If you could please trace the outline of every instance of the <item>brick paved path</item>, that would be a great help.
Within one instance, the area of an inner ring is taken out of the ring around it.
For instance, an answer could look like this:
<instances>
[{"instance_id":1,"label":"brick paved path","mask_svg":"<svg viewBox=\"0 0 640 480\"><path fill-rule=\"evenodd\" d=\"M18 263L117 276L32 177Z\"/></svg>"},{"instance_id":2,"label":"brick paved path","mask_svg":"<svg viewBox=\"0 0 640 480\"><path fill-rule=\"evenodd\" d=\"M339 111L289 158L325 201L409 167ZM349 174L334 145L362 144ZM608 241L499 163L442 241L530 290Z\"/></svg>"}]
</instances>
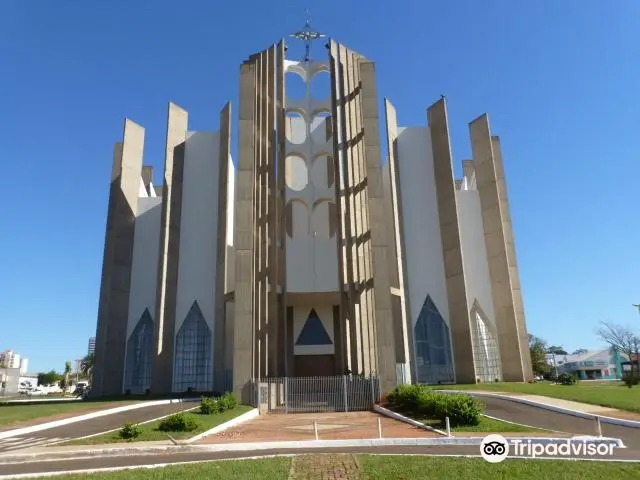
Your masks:
<instances>
[{"instance_id":1,"label":"brick paved path","mask_svg":"<svg viewBox=\"0 0 640 480\"><path fill-rule=\"evenodd\" d=\"M360 477L360 469L355 455L347 454L323 454L319 455L302 455L293 457L289 478L291 480L358 480Z\"/></svg>"}]
</instances>

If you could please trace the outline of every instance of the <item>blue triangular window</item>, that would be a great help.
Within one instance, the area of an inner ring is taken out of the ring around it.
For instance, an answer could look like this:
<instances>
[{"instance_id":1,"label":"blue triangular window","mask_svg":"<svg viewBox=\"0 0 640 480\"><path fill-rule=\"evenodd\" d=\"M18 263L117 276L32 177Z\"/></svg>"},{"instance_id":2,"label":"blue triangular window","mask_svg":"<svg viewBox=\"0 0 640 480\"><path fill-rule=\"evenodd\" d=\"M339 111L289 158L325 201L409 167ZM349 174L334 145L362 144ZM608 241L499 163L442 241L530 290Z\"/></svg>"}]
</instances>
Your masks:
<instances>
[{"instance_id":1,"label":"blue triangular window","mask_svg":"<svg viewBox=\"0 0 640 480\"><path fill-rule=\"evenodd\" d=\"M329 345L333 344L321 320L314 309L312 309L302 329L296 342L296 345L301 346Z\"/></svg>"}]
</instances>

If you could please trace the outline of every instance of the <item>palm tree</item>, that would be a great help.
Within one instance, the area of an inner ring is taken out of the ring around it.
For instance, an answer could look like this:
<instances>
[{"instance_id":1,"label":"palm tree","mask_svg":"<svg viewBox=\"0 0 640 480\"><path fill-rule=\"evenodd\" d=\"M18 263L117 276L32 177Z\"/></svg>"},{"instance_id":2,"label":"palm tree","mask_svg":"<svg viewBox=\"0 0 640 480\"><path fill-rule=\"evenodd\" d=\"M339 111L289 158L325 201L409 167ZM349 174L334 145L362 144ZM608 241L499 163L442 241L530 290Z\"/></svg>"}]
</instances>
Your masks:
<instances>
[{"instance_id":1,"label":"palm tree","mask_svg":"<svg viewBox=\"0 0 640 480\"><path fill-rule=\"evenodd\" d=\"M94 355L95 354L91 353L82 359L80 366L80 371L83 375L87 377L89 384L91 384L94 365Z\"/></svg>"}]
</instances>

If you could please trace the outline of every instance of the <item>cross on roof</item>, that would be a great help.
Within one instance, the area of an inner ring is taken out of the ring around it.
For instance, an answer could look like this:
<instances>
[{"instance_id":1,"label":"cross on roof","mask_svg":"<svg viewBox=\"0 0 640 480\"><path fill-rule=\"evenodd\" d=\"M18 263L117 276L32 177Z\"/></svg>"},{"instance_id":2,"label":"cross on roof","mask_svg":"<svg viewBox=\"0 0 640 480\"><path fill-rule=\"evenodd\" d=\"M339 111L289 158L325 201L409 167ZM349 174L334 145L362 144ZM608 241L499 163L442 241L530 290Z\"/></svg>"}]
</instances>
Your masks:
<instances>
[{"instance_id":1,"label":"cross on roof","mask_svg":"<svg viewBox=\"0 0 640 480\"><path fill-rule=\"evenodd\" d=\"M314 30L311 26L311 16L308 8L305 13L305 24L302 30L296 32L290 35L291 37L296 38L305 42L305 56L304 61L310 61L310 56L311 42L320 38L326 37L325 35L319 32Z\"/></svg>"}]
</instances>

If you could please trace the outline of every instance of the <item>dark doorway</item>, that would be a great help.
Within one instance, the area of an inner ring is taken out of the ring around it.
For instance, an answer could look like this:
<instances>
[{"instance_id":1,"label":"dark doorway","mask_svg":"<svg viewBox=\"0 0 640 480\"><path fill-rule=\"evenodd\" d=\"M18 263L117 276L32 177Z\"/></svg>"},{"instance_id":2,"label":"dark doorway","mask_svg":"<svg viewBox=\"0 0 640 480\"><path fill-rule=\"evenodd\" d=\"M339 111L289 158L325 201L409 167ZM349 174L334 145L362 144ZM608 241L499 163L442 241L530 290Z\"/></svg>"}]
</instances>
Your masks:
<instances>
[{"instance_id":1,"label":"dark doorway","mask_svg":"<svg viewBox=\"0 0 640 480\"><path fill-rule=\"evenodd\" d=\"M294 376L299 377L322 376L335 376L335 355L294 355Z\"/></svg>"}]
</instances>

